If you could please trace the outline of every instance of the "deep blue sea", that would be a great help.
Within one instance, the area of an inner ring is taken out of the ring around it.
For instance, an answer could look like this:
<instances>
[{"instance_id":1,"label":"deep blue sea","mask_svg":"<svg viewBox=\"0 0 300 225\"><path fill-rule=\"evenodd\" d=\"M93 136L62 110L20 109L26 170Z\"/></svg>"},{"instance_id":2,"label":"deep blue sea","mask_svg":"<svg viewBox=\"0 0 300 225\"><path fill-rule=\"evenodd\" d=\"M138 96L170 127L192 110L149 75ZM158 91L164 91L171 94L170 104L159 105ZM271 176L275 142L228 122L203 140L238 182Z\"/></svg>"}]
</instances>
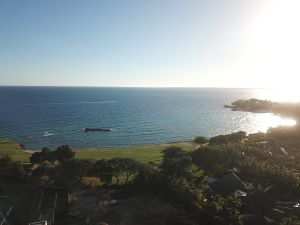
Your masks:
<instances>
[{"instance_id":1,"label":"deep blue sea","mask_svg":"<svg viewBox=\"0 0 300 225\"><path fill-rule=\"evenodd\" d=\"M70 87L0 87L0 139L9 139L24 144L27 149L39 149L45 146L53 148L63 144L68 144L75 149L86 147L123 147L159 143L164 143L191 139L198 135L209 137L219 134L242 130L249 132L265 131L271 126L276 126L282 124L291 125L295 122L290 119L285 119L269 114L259 114L243 112L233 112L222 107L225 104L243 98L260 97L264 90L248 89L218 89L196 88L92 88ZM114 132L96 132L86 133L82 131L87 127L94 127L113 128Z\"/></svg>"}]
</instances>

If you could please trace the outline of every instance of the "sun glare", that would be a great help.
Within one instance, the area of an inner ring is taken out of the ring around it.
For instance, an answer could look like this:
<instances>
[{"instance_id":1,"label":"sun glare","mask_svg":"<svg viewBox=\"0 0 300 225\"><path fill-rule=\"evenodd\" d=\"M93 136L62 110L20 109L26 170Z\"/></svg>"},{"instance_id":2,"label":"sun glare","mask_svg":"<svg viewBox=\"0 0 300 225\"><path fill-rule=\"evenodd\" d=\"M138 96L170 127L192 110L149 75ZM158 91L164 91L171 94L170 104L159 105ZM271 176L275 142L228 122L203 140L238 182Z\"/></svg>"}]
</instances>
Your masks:
<instances>
[{"instance_id":1,"label":"sun glare","mask_svg":"<svg viewBox=\"0 0 300 225\"><path fill-rule=\"evenodd\" d=\"M254 120L253 126L254 124L256 129L259 128L259 130L264 131L270 127L285 126L294 126L298 123L293 119L289 118L285 118L271 114L267 113L268 114L261 115L255 119Z\"/></svg>"},{"instance_id":2,"label":"sun glare","mask_svg":"<svg viewBox=\"0 0 300 225\"><path fill-rule=\"evenodd\" d=\"M300 1L296 0L289 0L285 1L277 0L272 0L267 3L258 13L252 29L250 29L247 36L248 42L247 46L249 55L248 58L251 68L258 77L268 77L267 82L263 81L265 87L285 89L285 91L280 93L280 95L286 95L287 90L292 88L295 89L299 83L300 67L299 68L300 54L300 31L299 26L300 16L299 12L300 6Z\"/></svg>"},{"instance_id":3,"label":"sun glare","mask_svg":"<svg viewBox=\"0 0 300 225\"><path fill-rule=\"evenodd\" d=\"M300 102L300 90L295 89L291 88L283 88L279 89L259 89L255 90L255 98L261 99L265 99L273 101L282 102Z\"/></svg>"}]
</instances>

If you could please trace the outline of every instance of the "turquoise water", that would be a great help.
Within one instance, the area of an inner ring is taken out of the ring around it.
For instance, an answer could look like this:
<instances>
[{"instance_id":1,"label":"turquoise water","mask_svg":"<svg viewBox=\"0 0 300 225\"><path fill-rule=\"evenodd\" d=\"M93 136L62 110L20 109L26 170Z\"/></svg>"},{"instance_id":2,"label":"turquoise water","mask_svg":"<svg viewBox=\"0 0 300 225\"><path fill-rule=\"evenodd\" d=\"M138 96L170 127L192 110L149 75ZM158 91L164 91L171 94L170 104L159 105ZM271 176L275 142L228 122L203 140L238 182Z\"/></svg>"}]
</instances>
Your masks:
<instances>
[{"instance_id":1,"label":"turquoise water","mask_svg":"<svg viewBox=\"0 0 300 225\"><path fill-rule=\"evenodd\" d=\"M93 147L121 147L170 142L191 139L197 135L203 135L209 137L219 134L242 130L249 132L266 131L268 127L283 124L291 125L296 122L290 119L285 119L269 114L256 114L244 112L233 112L223 108L224 104L243 98L259 97L260 90L250 89L212 89L190 88L161 88L157 89L145 88L86 88L64 87L0 87L0 139L11 139L23 144L29 149L39 149L45 146L55 148L62 144L69 144L72 148ZM114 132L96 132L86 133L82 131L87 127L96 127L113 128Z\"/></svg>"}]
</instances>

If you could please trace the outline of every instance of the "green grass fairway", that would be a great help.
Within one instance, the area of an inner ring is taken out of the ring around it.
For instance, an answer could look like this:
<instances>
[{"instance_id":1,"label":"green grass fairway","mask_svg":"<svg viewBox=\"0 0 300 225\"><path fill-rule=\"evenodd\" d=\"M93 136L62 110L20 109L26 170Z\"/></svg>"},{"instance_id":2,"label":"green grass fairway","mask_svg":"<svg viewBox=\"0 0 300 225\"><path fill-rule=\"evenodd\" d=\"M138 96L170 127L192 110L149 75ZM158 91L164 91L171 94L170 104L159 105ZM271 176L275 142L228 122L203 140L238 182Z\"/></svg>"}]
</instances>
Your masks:
<instances>
[{"instance_id":1,"label":"green grass fairway","mask_svg":"<svg viewBox=\"0 0 300 225\"><path fill-rule=\"evenodd\" d=\"M161 151L166 148L171 146L175 146L182 147L184 150L189 151L194 150L196 145L191 142L181 142L177 143L167 144L162 144L143 146L138 147L120 148L97 148L83 149L75 150L75 157L79 159L90 159L95 160L117 158L115 157L126 158L132 158L139 161L147 163L149 162L158 163L161 161ZM14 142L2 140L0 143L0 156L10 156L13 160L22 161L28 161L31 155L32 154L22 151L20 146Z\"/></svg>"},{"instance_id":2,"label":"green grass fairway","mask_svg":"<svg viewBox=\"0 0 300 225\"><path fill-rule=\"evenodd\" d=\"M31 154L26 152L22 151L20 145L14 142L5 140L0 140L0 157L3 156L10 156L13 160L20 161L28 161Z\"/></svg>"},{"instance_id":3,"label":"green grass fairway","mask_svg":"<svg viewBox=\"0 0 300 225\"><path fill-rule=\"evenodd\" d=\"M161 160L161 151L166 148L172 146L177 146L182 148L187 151L191 151L195 149L196 145L190 142L180 142L182 143L163 144L151 145L139 147L121 148L115 148L117 149L109 148L101 148L85 149L77 150L75 157L81 159L92 159L96 160L105 159L109 159L118 157L127 158L132 158L139 161L147 163L150 162L159 163Z\"/></svg>"}]
</instances>

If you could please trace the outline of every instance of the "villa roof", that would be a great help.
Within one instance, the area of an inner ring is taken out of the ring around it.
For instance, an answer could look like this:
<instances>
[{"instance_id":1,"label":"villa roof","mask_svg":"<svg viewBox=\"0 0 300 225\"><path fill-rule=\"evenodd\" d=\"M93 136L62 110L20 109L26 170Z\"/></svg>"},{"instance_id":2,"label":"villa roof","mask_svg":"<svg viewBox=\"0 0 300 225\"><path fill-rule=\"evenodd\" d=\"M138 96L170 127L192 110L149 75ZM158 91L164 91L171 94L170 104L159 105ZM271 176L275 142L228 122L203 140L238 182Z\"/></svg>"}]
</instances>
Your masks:
<instances>
[{"instance_id":1,"label":"villa roof","mask_svg":"<svg viewBox=\"0 0 300 225\"><path fill-rule=\"evenodd\" d=\"M218 194L222 195L226 195L234 193L237 190L242 190L244 189L246 185L245 184L235 173L231 172L232 173L227 174L220 179L212 183L211 183L210 187L212 191Z\"/></svg>"},{"instance_id":2,"label":"villa roof","mask_svg":"<svg viewBox=\"0 0 300 225\"><path fill-rule=\"evenodd\" d=\"M271 155L283 156L287 156L288 154L286 150L284 149L286 148L280 147L274 147L272 148L271 148L268 150Z\"/></svg>"},{"instance_id":3,"label":"villa roof","mask_svg":"<svg viewBox=\"0 0 300 225\"><path fill-rule=\"evenodd\" d=\"M47 225L47 221L39 221L37 222L29 223L29 225Z\"/></svg>"},{"instance_id":4,"label":"villa roof","mask_svg":"<svg viewBox=\"0 0 300 225\"><path fill-rule=\"evenodd\" d=\"M10 215L13 208L13 201L11 197L7 196L0 196L0 224L6 224L4 223L6 220Z\"/></svg>"},{"instance_id":5,"label":"villa roof","mask_svg":"<svg viewBox=\"0 0 300 225\"><path fill-rule=\"evenodd\" d=\"M275 221L270 218L260 214L256 214L252 215L248 215L244 216L244 224L247 225L269 225L274 223Z\"/></svg>"}]
</instances>

